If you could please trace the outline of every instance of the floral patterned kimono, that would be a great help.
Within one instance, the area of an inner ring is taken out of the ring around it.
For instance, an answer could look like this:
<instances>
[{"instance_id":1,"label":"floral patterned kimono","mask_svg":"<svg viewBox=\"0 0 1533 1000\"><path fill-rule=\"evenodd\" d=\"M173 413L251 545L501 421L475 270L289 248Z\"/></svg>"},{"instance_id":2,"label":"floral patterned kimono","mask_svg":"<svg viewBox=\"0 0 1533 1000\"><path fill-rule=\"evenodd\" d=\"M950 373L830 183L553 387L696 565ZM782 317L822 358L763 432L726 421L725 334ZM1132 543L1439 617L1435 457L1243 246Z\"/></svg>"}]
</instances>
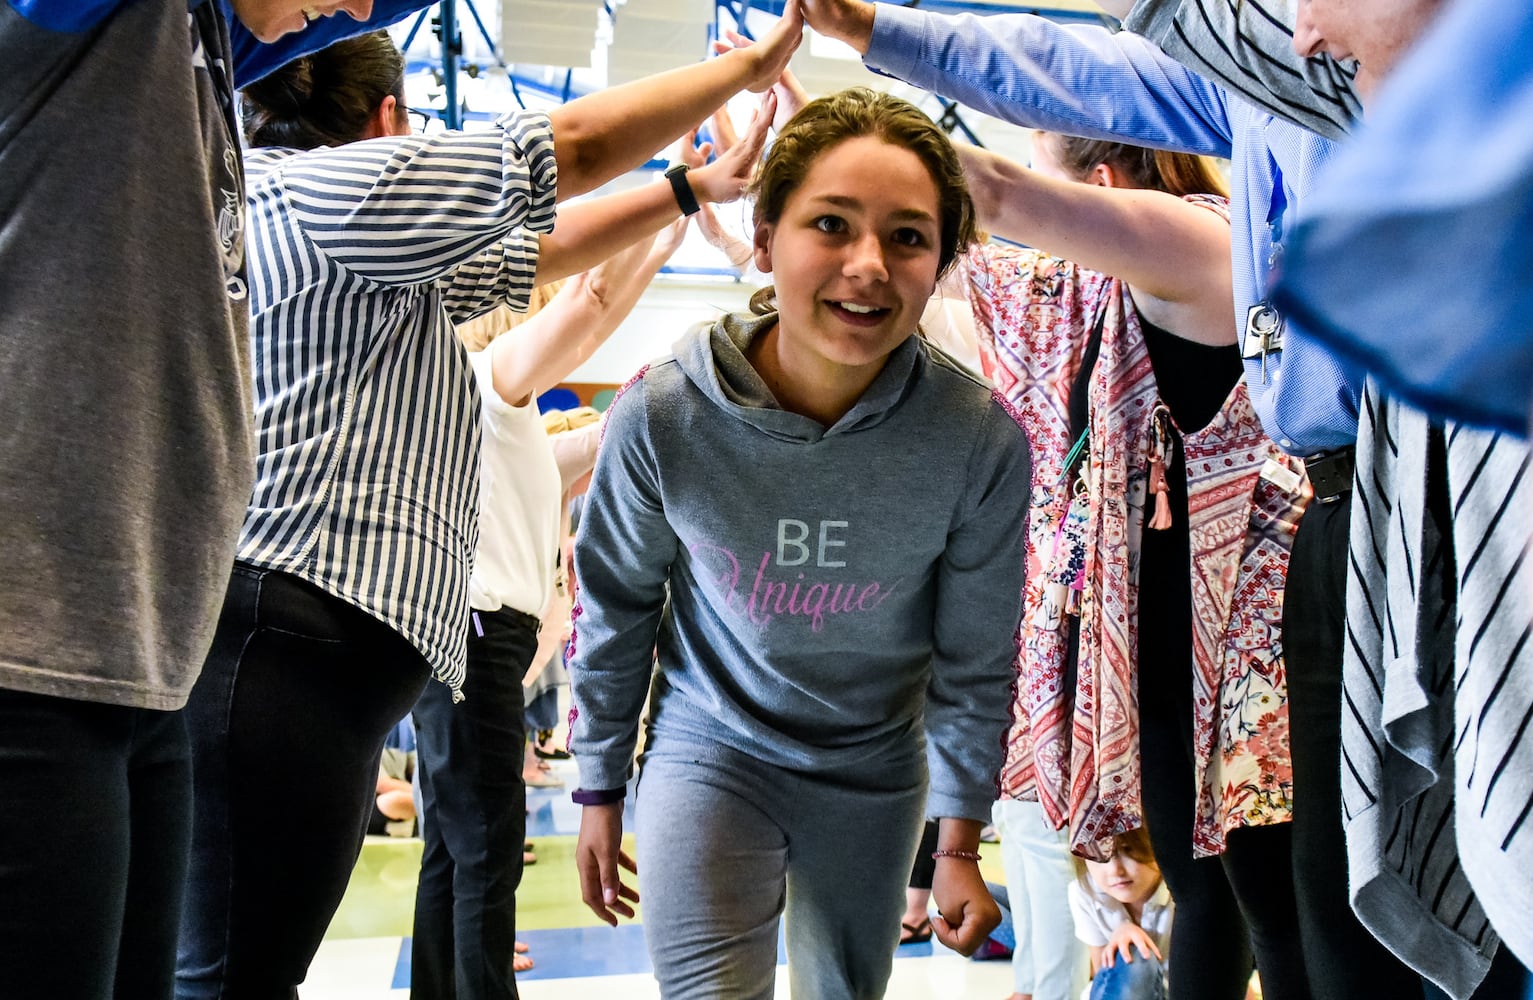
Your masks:
<instances>
[{"instance_id":1,"label":"floral patterned kimono","mask_svg":"<svg viewBox=\"0 0 1533 1000\"><path fill-rule=\"evenodd\" d=\"M1072 851L1087 857L1106 857L1113 835L1141 825L1136 664L1139 550L1153 460L1170 453L1155 421L1170 421L1170 411L1161 403L1137 314L1122 282L1037 251L989 245L973 249L966 260L982 360L998 391L1016 408L1033 448L1033 490L1015 718L1002 777L1003 795L1039 800L1055 826L1070 828ZM1220 854L1229 829L1290 820L1292 783L1286 687L1280 636L1284 579L1294 531L1311 493L1300 462L1282 453L1264 434L1243 382L1238 382L1209 426L1182 436L1186 467L1168 471L1187 476L1194 622L1189 682L1193 684L1196 807L1194 855ZM1100 352L1089 381L1089 456L1076 483L1063 481L1070 446L1069 398L1094 327L1102 326ZM1077 680L1066 690L1070 615L1077 605L1080 620ZM1073 580L1072 608L1061 607L1062 579ZM1073 530L1080 539L1073 563L1063 536ZM1221 212L1222 201L1196 199Z\"/></svg>"}]
</instances>

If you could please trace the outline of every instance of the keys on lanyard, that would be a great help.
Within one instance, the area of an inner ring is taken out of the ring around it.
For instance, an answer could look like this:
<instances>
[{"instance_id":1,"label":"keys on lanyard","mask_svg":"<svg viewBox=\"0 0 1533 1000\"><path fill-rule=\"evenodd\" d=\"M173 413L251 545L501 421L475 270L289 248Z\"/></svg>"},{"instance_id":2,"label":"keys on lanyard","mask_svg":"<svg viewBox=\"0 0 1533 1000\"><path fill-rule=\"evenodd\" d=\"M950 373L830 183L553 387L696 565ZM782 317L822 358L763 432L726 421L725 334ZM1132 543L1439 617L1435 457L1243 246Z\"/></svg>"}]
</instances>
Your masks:
<instances>
[{"instance_id":1,"label":"keys on lanyard","mask_svg":"<svg viewBox=\"0 0 1533 1000\"><path fill-rule=\"evenodd\" d=\"M1268 354L1282 351L1284 321L1280 313L1267 302L1259 302L1249 308L1242 340L1242 357L1248 359L1260 357L1262 380L1264 384L1269 381L1267 368Z\"/></svg>"},{"instance_id":2,"label":"keys on lanyard","mask_svg":"<svg viewBox=\"0 0 1533 1000\"><path fill-rule=\"evenodd\" d=\"M1260 357L1262 382L1266 385L1269 381L1267 365L1269 355L1282 352L1284 321L1280 313L1264 299L1248 309L1242 342L1242 357L1246 359ZM1273 280L1283 255L1284 221L1288 200L1283 189L1282 173L1269 150L1269 159L1273 185L1267 222L1269 231L1269 252L1266 260L1268 281Z\"/></svg>"}]
</instances>

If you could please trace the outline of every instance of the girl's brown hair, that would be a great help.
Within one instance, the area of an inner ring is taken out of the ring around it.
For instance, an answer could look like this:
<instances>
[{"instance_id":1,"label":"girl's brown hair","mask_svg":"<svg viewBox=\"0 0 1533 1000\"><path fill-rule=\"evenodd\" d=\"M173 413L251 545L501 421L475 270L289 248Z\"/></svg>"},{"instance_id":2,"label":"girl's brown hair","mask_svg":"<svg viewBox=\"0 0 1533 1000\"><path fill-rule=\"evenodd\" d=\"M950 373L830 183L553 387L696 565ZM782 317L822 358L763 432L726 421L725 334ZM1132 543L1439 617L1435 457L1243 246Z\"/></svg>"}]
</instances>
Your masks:
<instances>
[{"instance_id":1,"label":"girl's brown hair","mask_svg":"<svg viewBox=\"0 0 1533 1000\"><path fill-rule=\"evenodd\" d=\"M910 151L923 162L938 190L938 217L940 225L938 278L947 271L960 253L977 240L974 210L960 161L946 134L919 108L900 98L859 86L808 102L781 130L752 181L750 193L754 198L754 223L777 223L790 194L799 187L818 157L847 139L871 136ZM768 309L773 289L766 288L752 298L753 312Z\"/></svg>"},{"instance_id":2,"label":"girl's brown hair","mask_svg":"<svg viewBox=\"0 0 1533 1000\"><path fill-rule=\"evenodd\" d=\"M1041 133L1034 139L1049 142L1060 165L1076 177L1083 178L1100 163L1110 166L1136 187L1160 191L1180 197L1201 194L1228 196L1228 187L1209 158L1192 154L1158 150L1122 143L1073 137L1052 133Z\"/></svg>"},{"instance_id":3,"label":"girl's brown hair","mask_svg":"<svg viewBox=\"0 0 1533 1000\"><path fill-rule=\"evenodd\" d=\"M394 96L404 114L404 57L385 30L349 38L287 64L241 90L242 124L247 145L308 149L345 144L360 139L385 96Z\"/></svg>"}]
</instances>

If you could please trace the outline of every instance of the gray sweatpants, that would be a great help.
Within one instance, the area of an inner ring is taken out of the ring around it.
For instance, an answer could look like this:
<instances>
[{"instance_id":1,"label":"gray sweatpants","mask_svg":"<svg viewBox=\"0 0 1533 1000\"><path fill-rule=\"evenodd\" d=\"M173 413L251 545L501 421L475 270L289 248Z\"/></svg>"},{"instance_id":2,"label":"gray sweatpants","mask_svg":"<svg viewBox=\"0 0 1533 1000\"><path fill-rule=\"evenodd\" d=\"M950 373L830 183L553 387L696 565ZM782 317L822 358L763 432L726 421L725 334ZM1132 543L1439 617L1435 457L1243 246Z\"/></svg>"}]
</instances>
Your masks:
<instances>
[{"instance_id":1,"label":"gray sweatpants","mask_svg":"<svg viewBox=\"0 0 1533 1000\"><path fill-rule=\"evenodd\" d=\"M926 793L926 767L919 744L897 761L870 756L853 775L787 771L721 746L682 748L660 737L644 753L635 804L639 882L647 944L665 1000L770 1000L774 991L778 926L785 911L791 992L795 1000L868 1000L883 996L891 971L912 859L921 833Z\"/></svg>"}]
</instances>

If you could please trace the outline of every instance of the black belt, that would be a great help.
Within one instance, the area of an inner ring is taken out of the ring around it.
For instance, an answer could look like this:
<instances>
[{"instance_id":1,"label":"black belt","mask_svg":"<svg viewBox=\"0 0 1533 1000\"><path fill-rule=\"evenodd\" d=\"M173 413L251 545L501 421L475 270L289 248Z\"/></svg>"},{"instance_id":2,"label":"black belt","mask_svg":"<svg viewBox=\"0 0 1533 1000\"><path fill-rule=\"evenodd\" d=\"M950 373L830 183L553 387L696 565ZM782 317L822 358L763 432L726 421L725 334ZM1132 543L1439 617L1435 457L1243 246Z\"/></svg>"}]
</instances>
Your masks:
<instances>
[{"instance_id":1,"label":"black belt","mask_svg":"<svg viewBox=\"0 0 1533 1000\"><path fill-rule=\"evenodd\" d=\"M483 611L471 609L470 629L480 637L484 634L480 617L487 619L498 619L506 625L520 624L536 634L541 628L541 622L537 617L507 606L503 606L495 611Z\"/></svg>"},{"instance_id":2,"label":"black belt","mask_svg":"<svg viewBox=\"0 0 1533 1000\"><path fill-rule=\"evenodd\" d=\"M1352 445L1341 448L1314 454L1305 458L1304 462L1314 493L1315 500L1322 503L1332 503L1347 498L1353 489L1355 449Z\"/></svg>"}]
</instances>

